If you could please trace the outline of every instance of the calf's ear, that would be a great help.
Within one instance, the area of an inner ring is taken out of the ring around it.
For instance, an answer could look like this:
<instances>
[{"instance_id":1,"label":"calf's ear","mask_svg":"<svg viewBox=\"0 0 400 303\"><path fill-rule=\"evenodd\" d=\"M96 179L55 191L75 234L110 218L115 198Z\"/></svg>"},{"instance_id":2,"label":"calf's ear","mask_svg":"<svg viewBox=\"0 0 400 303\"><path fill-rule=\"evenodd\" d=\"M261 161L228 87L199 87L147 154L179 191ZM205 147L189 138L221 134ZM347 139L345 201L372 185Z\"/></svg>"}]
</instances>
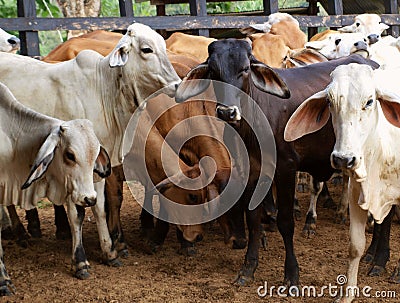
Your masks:
<instances>
[{"instance_id":1,"label":"calf's ear","mask_svg":"<svg viewBox=\"0 0 400 303\"><path fill-rule=\"evenodd\" d=\"M104 178L108 177L111 173L111 164L109 156L105 149L101 146L100 147L100 151L98 156L95 162L94 171L96 173L102 178Z\"/></svg>"},{"instance_id":2,"label":"calf's ear","mask_svg":"<svg viewBox=\"0 0 400 303\"><path fill-rule=\"evenodd\" d=\"M209 86L211 82L208 78L208 63L202 63L196 67L191 70L182 81L178 87L175 94L175 98L176 102L180 103L186 100L191 97L195 96L205 91Z\"/></svg>"},{"instance_id":3,"label":"calf's ear","mask_svg":"<svg viewBox=\"0 0 400 303\"><path fill-rule=\"evenodd\" d=\"M309 98L302 103L292 115L288 121L285 128L284 135L284 139L289 142L298 139L307 134L315 132L319 130L326 124L329 119L330 114L328 104L326 100L326 91L320 91Z\"/></svg>"},{"instance_id":4,"label":"calf's ear","mask_svg":"<svg viewBox=\"0 0 400 303\"><path fill-rule=\"evenodd\" d=\"M276 72L266 65L260 62L251 63L251 77L254 84L257 88L267 93L286 99L290 97L290 92L286 84L280 76Z\"/></svg>"},{"instance_id":5,"label":"calf's ear","mask_svg":"<svg viewBox=\"0 0 400 303\"><path fill-rule=\"evenodd\" d=\"M29 187L34 181L42 177L47 170L54 157L55 151L59 142L60 137L58 132L52 132L46 139L40 148L38 153L35 159L29 175L27 179L23 185L22 185L21 189L25 189Z\"/></svg>"},{"instance_id":6,"label":"calf's ear","mask_svg":"<svg viewBox=\"0 0 400 303\"><path fill-rule=\"evenodd\" d=\"M121 40L113 50L110 55L109 59L109 63L110 67L118 67L123 66L127 63L128 59L128 54L130 49L130 45L128 43L124 42Z\"/></svg>"},{"instance_id":7,"label":"calf's ear","mask_svg":"<svg viewBox=\"0 0 400 303\"><path fill-rule=\"evenodd\" d=\"M399 128L400 128L400 96L395 93L392 92L384 89L378 89L377 92L377 97L380 102L381 107L385 117L391 124Z\"/></svg>"},{"instance_id":8,"label":"calf's ear","mask_svg":"<svg viewBox=\"0 0 400 303\"><path fill-rule=\"evenodd\" d=\"M355 31L357 27L355 23L352 24L347 26L345 26L343 27L338 29L339 32L346 33L351 33L355 32Z\"/></svg>"}]
</instances>

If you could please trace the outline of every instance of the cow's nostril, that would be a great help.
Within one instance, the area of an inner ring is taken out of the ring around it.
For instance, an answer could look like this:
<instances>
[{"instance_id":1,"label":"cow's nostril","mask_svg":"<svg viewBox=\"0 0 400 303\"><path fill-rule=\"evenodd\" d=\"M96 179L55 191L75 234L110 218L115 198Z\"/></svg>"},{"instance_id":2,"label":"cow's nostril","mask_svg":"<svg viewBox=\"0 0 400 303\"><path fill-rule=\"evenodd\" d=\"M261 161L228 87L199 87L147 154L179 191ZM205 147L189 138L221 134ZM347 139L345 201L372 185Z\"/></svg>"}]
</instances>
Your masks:
<instances>
[{"instance_id":1,"label":"cow's nostril","mask_svg":"<svg viewBox=\"0 0 400 303\"><path fill-rule=\"evenodd\" d=\"M203 235L197 235L196 240L196 242L199 242L203 240Z\"/></svg>"},{"instance_id":2,"label":"cow's nostril","mask_svg":"<svg viewBox=\"0 0 400 303\"><path fill-rule=\"evenodd\" d=\"M91 198L85 197L84 200L87 206L94 206L96 203L97 199L95 198Z\"/></svg>"},{"instance_id":3,"label":"cow's nostril","mask_svg":"<svg viewBox=\"0 0 400 303\"><path fill-rule=\"evenodd\" d=\"M230 112L230 118L233 119L236 117L236 110L234 109L233 108Z\"/></svg>"},{"instance_id":4,"label":"cow's nostril","mask_svg":"<svg viewBox=\"0 0 400 303\"><path fill-rule=\"evenodd\" d=\"M353 46L356 46L357 47L359 43L357 42L353 44L355 45Z\"/></svg>"},{"instance_id":5,"label":"cow's nostril","mask_svg":"<svg viewBox=\"0 0 400 303\"><path fill-rule=\"evenodd\" d=\"M354 166L356 161L356 157L352 157L351 159L350 157L347 165L348 168L352 168Z\"/></svg>"}]
</instances>

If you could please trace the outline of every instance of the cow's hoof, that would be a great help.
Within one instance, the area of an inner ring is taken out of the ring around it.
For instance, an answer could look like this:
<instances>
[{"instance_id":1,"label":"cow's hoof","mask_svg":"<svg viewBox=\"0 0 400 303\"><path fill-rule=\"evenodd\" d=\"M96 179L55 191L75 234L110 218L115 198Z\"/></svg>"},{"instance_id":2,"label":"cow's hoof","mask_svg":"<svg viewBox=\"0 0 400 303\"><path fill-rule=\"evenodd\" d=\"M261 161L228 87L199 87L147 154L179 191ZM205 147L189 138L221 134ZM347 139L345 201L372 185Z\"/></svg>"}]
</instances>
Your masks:
<instances>
[{"instance_id":1,"label":"cow's hoof","mask_svg":"<svg viewBox=\"0 0 400 303\"><path fill-rule=\"evenodd\" d=\"M16 289L11 280L5 280L0 287L0 296L9 296L13 295L16 291Z\"/></svg>"},{"instance_id":2,"label":"cow's hoof","mask_svg":"<svg viewBox=\"0 0 400 303\"><path fill-rule=\"evenodd\" d=\"M389 282L393 283L400 284L400 272L398 267L397 267L392 274L389 279Z\"/></svg>"},{"instance_id":3,"label":"cow's hoof","mask_svg":"<svg viewBox=\"0 0 400 303\"><path fill-rule=\"evenodd\" d=\"M380 276L385 273L386 273L386 271L385 267L377 265L375 265L369 270L368 275L369 276L373 277Z\"/></svg>"},{"instance_id":4,"label":"cow's hoof","mask_svg":"<svg viewBox=\"0 0 400 303\"><path fill-rule=\"evenodd\" d=\"M267 237L265 233L266 232L263 232L261 238L261 242L262 246L265 251L267 250Z\"/></svg>"},{"instance_id":5,"label":"cow's hoof","mask_svg":"<svg viewBox=\"0 0 400 303\"><path fill-rule=\"evenodd\" d=\"M239 274L233 283L236 286L247 286L251 284L254 280L254 276L248 276Z\"/></svg>"},{"instance_id":6,"label":"cow's hoof","mask_svg":"<svg viewBox=\"0 0 400 303\"><path fill-rule=\"evenodd\" d=\"M129 252L127 248L123 249L118 251L118 256L122 258L127 258L129 256Z\"/></svg>"},{"instance_id":7,"label":"cow's hoof","mask_svg":"<svg viewBox=\"0 0 400 303\"><path fill-rule=\"evenodd\" d=\"M75 273L75 277L81 280L85 280L89 278L90 276L90 274L87 268L81 268L83 269L78 269Z\"/></svg>"},{"instance_id":8,"label":"cow's hoof","mask_svg":"<svg viewBox=\"0 0 400 303\"><path fill-rule=\"evenodd\" d=\"M296 188L297 192L302 193L307 193L309 190L309 186L306 184L302 184L298 183Z\"/></svg>"},{"instance_id":9,"label":"cow's hoof","mask_svg":"<svg viewBox=\"0 0 400 303\"><path fill-rule=\"evenodd\" d=\"M28 227L29 234L33 237L31 238L41 238L42 236L41 229L39 228L40 229L36 228L30 228Z\"/></svg>"},{"instance_id":10,"label":"cow's hoof","mask_svg":"<svg viewBox=\"0 0 400 303\"><path fill-rule=\"evenodd\" d=\"M154 254L155 254L161 250L162 246L162 244L159 244L153 241L148 239L149 240L144 241L144 244L143 249L146 253L151 255Z\"/></svg>"},{"instance_id":11,"label":"cow's hoof","mask_svg":"<svg viewBox=\"0 0 400 303\"><path fill-rule=\"evenodd\" d=\"M247 246L247 239L243 238L238 238L240 239L234 239L232 244L232 248L235 249L245 249Z\"/></svg>"},{"instance_id":12,"label":"cow's hoof","mask_svg":"<svg viewBox=\"0 0 400 303\"><path fill-rule=\"evenodd\" d=\"M302 231L302 236L309 239L314 238L316 234L316 225L314 224L305 224L305 225Z\"/></svg>"},{"instance_id":13,"label":"cow's hoof","mask_svg":"<svg viewBox=\"0 0 400 303\"><path fill-rule=\"evenodd\" d=\"M106 264L109 266L114 267L119 267L123 266L122 260L121 262L118 258L119 257L112 259L111 260L107 260Z\"/></svg>"},{"instance_id":14,"label":"cow's hoof","mask_svg":"<svg viewBox=\"0 0 400 303\"><path fill-rule=\"evenodd\" d=\"M189 257L193 257L193 256L197 255L197 251L195 247L193 246L189 247L182 247L178 250L178 254Z\"/></svg>"},{"instance_id":15,"label":"cow's hoof","mask_svg":"<svg viewBox=\"0 0 400 303\"><path fill-rule=\"evenodd\" d=\"M72 238L71 231L69 230L58 230L57 228L56 233L56 239L59 240L71 240Z\"/></svg>"},{"instance_id":16,"label":"cow's hoof","mask_svg":"<svg viewBox=\"0 0 400 303\"><path fill-rule=\"evenodd\" d=\"M367 263L368 264L372 264L374 259L374 256L371 254L367 253L361 258L361 262Z\"/></svg>"}]
</instances>

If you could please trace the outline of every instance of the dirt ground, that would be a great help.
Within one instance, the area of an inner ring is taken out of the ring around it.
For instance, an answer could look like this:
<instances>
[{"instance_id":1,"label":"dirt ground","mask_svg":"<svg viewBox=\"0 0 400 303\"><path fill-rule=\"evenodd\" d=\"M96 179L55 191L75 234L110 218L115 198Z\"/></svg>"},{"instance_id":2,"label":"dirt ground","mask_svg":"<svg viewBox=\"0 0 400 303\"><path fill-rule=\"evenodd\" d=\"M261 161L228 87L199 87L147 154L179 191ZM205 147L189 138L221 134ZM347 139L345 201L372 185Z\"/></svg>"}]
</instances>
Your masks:
<instances>
[{"instance_id":1,"label":"dirt ground","mask_svg":"<svg viewBox=\"0 0 400 303\"><path fill-rule=\"evenodd\" d=\"M161 251L154 255L147 255L143 249L143 242L139 234L139 205L135 202L126 187L124 194L125 200L122 211L122 221L126 239L130 247L130 255L123 260L124 266L120 268L111 268L100 263L100 247L98 241L96 227L91 210L87 211L84 226L84 245L91 267L91 278L83 281L74 278L70 270L71 242L56 240L52 206L38 210L42 225L43 239L32 239L28 248L21 248L11 240L3 240L6 266L17 291L13 297L0 298L0 302L105 302L115 303L136 302L273 302L333 302L327 291L324 297L318 298L301 297L297 298L280 298L275 291L273 296L259 297L256 290L267 282L268 287L281 285L283 278L284 252L283 242L278 232L268 233L268 246L266 251L260 248L260 258L255 280L251 286L237 288L231 284L243 261L245 250L233 250L223 244L223 236L218 225L214 223L206 227L204 240L197 245L198 252L195 257L187 257L177 254L178 244L175 235L175 228L171 227L168 237ZM348 226L333 223L333 211L318 206L318 217L317 234L312 240L300 236L308 204L308 194L299 194L302 211L302 220L297 222L294 241L297 256L300 266L300 278L302 286L315 286L318 291L324 286L337 285L337 276L346 273L348 238ZM372 288L370 294L374 295L378 291L397 291L397 299L360 298L357 302L400 302L400 286L386 282L388 277L394 268L400 256L400 244L398 238L400 231L400 225L396 222L393 226L391 241L392 255L387 267L388 273L383 277L366 277L368 266L363 263L360 267L359 283L362 288L367 285ZM339 201L339 188L333 188L335 202ZM25 225L24 213L19 210L19 214ZM372 237L368 234L368 244Z\"/></svg>"}]
</instances>

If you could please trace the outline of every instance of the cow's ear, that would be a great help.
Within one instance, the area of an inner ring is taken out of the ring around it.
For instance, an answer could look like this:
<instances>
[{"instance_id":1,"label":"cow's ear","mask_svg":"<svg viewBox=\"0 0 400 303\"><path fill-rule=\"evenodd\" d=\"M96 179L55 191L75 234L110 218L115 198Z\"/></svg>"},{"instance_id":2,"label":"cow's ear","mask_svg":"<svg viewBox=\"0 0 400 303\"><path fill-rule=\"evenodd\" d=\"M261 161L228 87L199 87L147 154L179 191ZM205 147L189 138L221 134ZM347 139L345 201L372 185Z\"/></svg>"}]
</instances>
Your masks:
<instances>
[{"instance_id":1,"label":"cow's ear","mask_svg":"<svg viewBox=\"0 0 400 303\"><path fill-rule=\"evenodd\" d=\"M29 175L27 179L23 185L22 185L21 189L25 189L29 187L34 181L42 177L47 170L54 157L56 149L60 140L59 132L52 132L46 139L40 148L38 153L35 159Z\"/></svg>"},{"instance_id":2,"label":"cow's ear","mask_svg":"<svg viewBox=\"0 0 400 303\"><path fill-rule=\"evenodd\" d=\"M327 95L325 91L320 91L312 96L302 103L292 115L286 125L284 135L284 139L289 142L298 139L307 134L315 132L319 130L326 124L329 119L330 115L328 104L326 100Z\"/></svg>"},{"instance_id":3,"label":"cow's ear","mask_svg":"<svg viewBox=\"0 0 400 303\"><path fill-rule=\"evenodd\" d=\"M111 164L109 156L105 149L101 146L100 147L100 151L98 156L95 162L94 171L96 173L102 178L104 178L108 177L111 173Z\"/></svg>"},{"instance_id":4,"label":"cow's ear","mask_svg":"<svg viewBox=\"0 0 400 303\"><path fill-rule=\"evenodd\" d=\"M355 31L357 27L355 23L352 24L347 26L345 26L343 27L338 29L339 32L346 33L351 33L355 32Z\"/></svg>"},{"instance_id":5,"label":"cow's ear","mask_svg":"<svg viewBox=\"0 0 400 303\"><path fill-rule=\"evenodd\" d=\"M286 84L280 76L273 70L269 67L264 64L256 62L258 63L251 63L251 77L254 84L257 88L263 91L282 98L286 99L290 97L290 92Z\"/></svg>"},{"instance_id":6,"label":"cow's ear","mask_svg":"<svg viewBox=\"0 0 400 303\"><path fill-rule=\"evenodd\" d=\"M304 47L307 49L321 50L324 46L326 46L328 42L328 38L323 40L310 41L305 43Z\"/></svg>"},{"instance_id":7,"label":"cow's ear","mask_svg":"<svg viewBox=\"0 0 400 303\"><path fill-rule=\"evenodd\" d=\"M294 65L298 67L301 66L307 65L319 62L325 62L329 60L325 57L325 56L318 52L312 49L310 49L304 48L306 49L302 49L299 51L290 51L288 60L289 59L293 60Z\"/></svg>"},{"instance_id":8,"label":"cow's ear","mask_svg":"<svg viewBox=\"0 0 400 303\"><path fill-rule=\"evenodd\" d=\"M379 23L379 28L381 31L382 32L390 27L384 23L380 22L382 23Z\"/></svg>"},{"instance_id":9,"label":"cow's ear","mask_svg":"<svg viewBox=\"0 0 400 303\"><path fill-rule=\"evenodd\" d=\"M176 102L180 103L186 100L191 97L195 96L205 91L209 86L211 82L208 78L208 63L203 63L192 69L182 81L177 89L175 94L175 98Z\"/></svg>"},{"instance_id":10,"label":"cow's ear","mask_svg":"<svg viewBox=\"0 0 400 303\"><path fill-rule=\"evenodd\" d=\"M121 41L120 41L116 47L113 50L110 55L109 59L109 63L110 67L118 67L123 66L127 63L128 59L128 54L130 50L130 46L127 42Z\"/></svg>"},{"instance_id":11,"label":"cow's ear","mask_svg":"<svg viewBox=\"0 0 400 303\"><path fill-rule=\"evenodd\" d=\"M382 90L377 92L378 98L380 102L382 110L386 119L393 125L399 128L400 128L400 96L391 92Z\"/></svg>"}]
</instances>

